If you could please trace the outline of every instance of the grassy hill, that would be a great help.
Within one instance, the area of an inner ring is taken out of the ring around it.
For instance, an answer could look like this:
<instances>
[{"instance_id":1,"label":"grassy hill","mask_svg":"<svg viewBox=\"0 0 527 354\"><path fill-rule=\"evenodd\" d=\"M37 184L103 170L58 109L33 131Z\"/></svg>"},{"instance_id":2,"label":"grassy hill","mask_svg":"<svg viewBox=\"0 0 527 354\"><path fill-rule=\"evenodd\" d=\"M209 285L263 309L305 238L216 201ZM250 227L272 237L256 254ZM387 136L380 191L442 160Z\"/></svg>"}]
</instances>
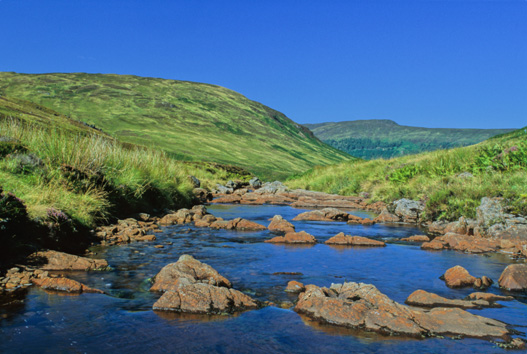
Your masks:
<instances>
[{"instance_id":1,"label":"grassy hill","mask_svg":"<svg viewBox=\"0 0 527 354\"><path fill-rule=\"evenodd\" d=\"M58 112L71 118L94 126L123 141L162 149L178 159L197 161L209 161L240 166L266 179L281 178L304 171L316 165L325 165L348 160L350 156L321 142L307 129L297 124L279 112L225 88L207 84L131 76L75 73L71 74L21 74L0 72L0 94L29 101Z\"/></svg>"},{"instance_id":2,"label":"grassy hill","mask_svg":"<svg viewBox=\"0 0 527 354\"><path fill-rule=\"evenodd\" d=\"M426 217L430 220L455 220L462 216L473 217L482 197L502 197L506 199L512 213L527 215L527 127L510 133L500 135L473 146L429 152L384 160L359 161L347 162L331 166L315 168L286 182L290 187L302 188L346 195L356 195L362 192L370 193L373 201L379 200L390 202L402 198L426 201ZM474 177L459 176L464 172L470 172Z\"/></svg>"},{"instance_id":3,"label":"grassy hill","mask_svg":"<svg viewBox=\"0 0 527 354\"><path fill-rule=\"evenodd\" d=\"M402 126L391 120L358 120L356 121L337 122L314 124L305 124L316 136L328 144L354 156L366 159L389 158L428 151L473 145L496 135L512 131L512 129L451 129Z\"/></svg>"}]
</instances>

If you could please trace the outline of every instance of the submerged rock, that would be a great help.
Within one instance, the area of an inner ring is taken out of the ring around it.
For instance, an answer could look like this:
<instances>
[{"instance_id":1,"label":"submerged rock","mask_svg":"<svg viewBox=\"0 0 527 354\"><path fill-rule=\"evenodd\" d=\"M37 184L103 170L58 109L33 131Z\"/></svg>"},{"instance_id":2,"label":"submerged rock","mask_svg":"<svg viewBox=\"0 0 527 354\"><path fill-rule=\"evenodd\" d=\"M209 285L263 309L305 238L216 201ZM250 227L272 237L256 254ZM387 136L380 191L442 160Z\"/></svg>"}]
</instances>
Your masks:
<instances>
[{"instance_id":1,"label":"submerged rock","mask_svg":"<svg viewBox=\"0 0 527 354\"><path fill-rule=\"evenodd\" d=\"M346 235L342 232L327 240L325 243L329 245L340 245L351 246L374 247L383 247L387 245L384 242L367 238L366 237Z\"/></svg>"},{"instance_id":2,"label":"submerged rock","mask_svg":"<svg viewBox=\"0 0 527 354\"><path fill-rule=\"evenodd\" d=\"M288 233L284 236L278 236L264 242L268 243L276 243L299 244L315 244L317 241L314 236L309 234L304 231L298 232L292 232Z\"/></svg>"},{"instance_id":3,"label":"submerged rock","mask_svg":"<svg viewBox=\"0 0 527 354\"><path fill-rule=\"evenodd\" d=\"M431 310L420 310L402 305L390 299L379 291L375 286L361 283L345 283L343 284L334 284L328 289L310 285L306 285L306 291L300 294L295 310L315 319L335 325L374 331L390 335L429 336L447 335L483 338L493 337L498 338L506 338L510 333L505 323L495 320L475 315L458 308L435 308Z\"/></svg>"},{"instance_id":4,"label":"submerged rock","mask_svg":"<svg viewBox=\"0 0 527 354\"><path fill-rule=\"evenodd\" d=\"M81 271L98 270L106 269L108 266L108 262L103 259L95 259L78 256L56 251L50 251L37 252L30 256L30 261L36 264L41 270L77 270Z\"/></svg>"},{"instance_id":5,"label":"submerged rock","mask_svg":"<svg viewBox=\"0 0 527 354\"><path fill-rule=\"evenodd\" d=\"M272 219L270 224L269 224L268 228L270 231L285 232L283 233L295 232L295 227L291 223L284 219L279 215L275 215Z\"/></svg>"},{"instance_id":6,"label":"submerged rock","mask_svg":"<svg viewBox=\"0 0 527 354\"><path fill-rule=\"evenodd\" d=\"M515 291L527 291L527 264L511 264L505 268L500 277L498 281L500 287L508 290Z\"/></svg>"}]
</instances>

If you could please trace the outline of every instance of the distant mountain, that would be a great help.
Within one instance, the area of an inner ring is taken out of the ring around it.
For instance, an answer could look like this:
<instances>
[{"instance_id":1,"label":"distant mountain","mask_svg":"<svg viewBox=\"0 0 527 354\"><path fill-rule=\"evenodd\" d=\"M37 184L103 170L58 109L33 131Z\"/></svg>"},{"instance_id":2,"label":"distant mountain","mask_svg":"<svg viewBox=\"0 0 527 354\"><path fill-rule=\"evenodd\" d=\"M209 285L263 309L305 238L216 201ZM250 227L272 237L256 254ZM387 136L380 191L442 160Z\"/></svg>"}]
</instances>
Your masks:
<instances>
[{"instance_id":1,"label":"distant mountain","mask_svg":"<svg viewBox=\"0 0 527 354\"><path fill-rule=\"evenodd\" d=\"M428 151L472 145L490 138L496 135L510 132L515 129L461 129L439 128L429 128L402 126L391 120L355 120L357 121L333 122L314 124L303 124L308 128L320 139L330 145L351 155L366 159L389 158Z\"/></svg>"},{"instance_id":2,"label":"distant mountain","mask_svg":"<svg viewBox=\"0 0 527 354\"><path fill-rule=\"evenodd\" d=\"M124 75L72 73L40 74L24 74L0 72L0 95L30 101L42 107L49 108L75 120L94 126L122 141L162 149L181 160L205 161L238 166L267 179L285 178L290 175L303 172L317 165L333 164L353 158L343 152L324 144L307 129L288 118L283 114L260 103L251 100L236 92L219 86L201 83Z\"/></svg>"}]
</instances>

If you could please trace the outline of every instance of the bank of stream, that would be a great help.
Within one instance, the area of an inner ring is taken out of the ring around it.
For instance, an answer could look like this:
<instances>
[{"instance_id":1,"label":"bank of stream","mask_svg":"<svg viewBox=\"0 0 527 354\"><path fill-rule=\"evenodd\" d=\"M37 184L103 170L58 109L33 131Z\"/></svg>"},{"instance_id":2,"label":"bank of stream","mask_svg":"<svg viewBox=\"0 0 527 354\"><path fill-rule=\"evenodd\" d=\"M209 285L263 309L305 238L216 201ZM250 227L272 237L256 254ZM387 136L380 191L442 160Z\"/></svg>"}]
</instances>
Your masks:
<instances>
[{"instance_id":1,"label":"bank of stream","mask_svg":"<svg viewBox=\"0 0 527 354\"><path fill-rule=\"evenodd\" d=\"M392 299L401 303L415 290L422 289L449 298L463 298L473 292L472 288L450 289L438 278L450 267L461 265L476 277L487 276L496 281L505 267L515 261L503 254L480 255L466 254L453 251L422 251L418 244L391 243L397 239L423 233L415 227L376 224L371 226L355 225L338 222L292 221L298 231L305 231L315 236L320 243L310 246L278 245L263 242L273 236L269 231L249 232L197 228L190 224L165 227L154 242L139 242L109 247L93 246L94 257L107 259L112 270L101 272L71 272L68 276L89 286L103 290L108 295L88 294L69 296L47 292L35 287L29 288L22 301L15 301L12 305L0 307L0 352L128 352L175 352L262 353L281 352L296 353L387 352L394 353L425 352L442 353L495 352L503 350L487 340L435 338L421 340L387 336L324 325L297 314L290 307L298 295L283 292L289 280L322 286L349 281L372 284ZM165 265L175 261L183 254L189 254L211 266L233 283L233 287L259 300L272 302L276 305L231 316L212 316L154 312L151 305L161 296L148 291L151 285L150 279ZM215 205L208 207L209 212L226 220L241 217L267 226L273 215L281 215L289 221L306 210L274 205ZM518 332L527 331L527 297L523 294L511 294L499 289L495 283L487 292L515 296L515 300L501 303L504 307L468 311L505 322ZM373 248L333 247L322 243L339 232L389 241L387 247ZM349 211L354 215L371 218L375 216L369 212Z\"/></svg>"}]
</instances>

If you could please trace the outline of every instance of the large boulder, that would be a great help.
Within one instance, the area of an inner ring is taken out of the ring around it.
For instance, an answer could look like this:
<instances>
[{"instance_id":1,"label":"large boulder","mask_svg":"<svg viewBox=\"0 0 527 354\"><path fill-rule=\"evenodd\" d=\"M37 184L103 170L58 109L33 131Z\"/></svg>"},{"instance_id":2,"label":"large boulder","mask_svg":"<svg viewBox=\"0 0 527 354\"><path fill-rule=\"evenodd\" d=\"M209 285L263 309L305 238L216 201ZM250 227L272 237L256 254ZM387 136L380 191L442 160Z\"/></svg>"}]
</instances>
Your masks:
<instances>
[{"instance_id":1,"label":"large boulder","mask_svg":"<svg viewBox=\"0 0 527 354\"><path fill-rule=\"evenodd\" d=\"M288 233L284 236L278 236L264 242L268 243L276 243L299 244L315 244L317 241L314 236L309 234L304 231L298 232L292 232Z\"/></svg>"},{"instance_id":2,"label":"large boulder","mask_svg":"<svg viewBox=\"0 0 527 354\"><path fill-rule=\"evenodd\" d=\"M295 227L291 223L284 219L279 215L275 215L272 219L270 225L269 223L268 229L271 231L287 233L291 232L295 232Z\"/></svg>"},{"instance_id":3,"label":"large boulder","mask_svg":"<svg viewBox=\"0 0 527 354\"><path fill-rule=\"evenodd\" d=\"M346 235L342 232L327 240L324 244L333 245L351 246L370 247L383 247L387 245L384 242L367 238L366 237Z\"/></svg>"},{"instance_id":4,"label":"large boulder","mask_svg":"<svg viewBox=\"0 0 527 354\"><path fill-rule=\"evenodd\" d=\"M40 269L45 270L64 270L79 271L102 270L108 268L108 262L103 259L95 259L78 256L56 251L50 251L45 251L37 252L31 255L30 259L33 263L37 264Z\"/></svg>"},{"instance_id":5,"label":"large boulder","mask_svg":"<svg viewBox=\"0 0 527 354\"><path fill-rule=\"evenodd\" d=\"M469 273L466 269L458 265L448 269L443 276L446 284L449 287L454 288L470 286L473 286L476 278Z\"/></svg>"},{"instance_id":6,"label":"large boulder","mask_svg":"<svg viewBox=\"0 0 527 354\"><path fill-rule=\"evenodd\" d=\"M187 284L166 292L153 305L153 310L164 311L169 311L206 314L217 314L232 313L245 310L259 308L258 302L237 290L227 288L203 283L195 283L193 284Z\"/></svg>"},{"instance_id":7,"label":"large boulder","mask_svg":"<svg viewBox=\"0 0 527 354\"><path fill-rule=\"evenodd\" d=\"M475 315L458 308L435 308L431 310L420 310L402 305L392 300L378 290L375 286L367 284L351 283L334 284L328 289L310 285L306 286L306 291L300 294L295 310L312 318L334 325L374 331L389 335L428 336L450 335L483 338L493 337L498 338L506 338L510 333L505 323L491 319Z\"/></svg>"},{"instance_id":8,"label":"large boulder","mask_svg":"<svg viewBox=\"0 0 527 354\"><path fill-rule=\"evenodd\" d=\"M476 208L477 216L477 221L480 226L487 228L495 224L504 222L504 211L499 198L491 198L483 197L480 206Z\"/></svg>"},{"instance_id":9,"label":"large boulder","mask_svg":"<svg viewBox=\"0 0 527 354\"><path fill-rule=\"evenodd\" d=\"M232 286L229 280L222 276L214 269L210 266L199 261L189 255L182 255L177 262L169 264L162 268L160 272L155 277L154 283L150 289L152 291L161 291L176 290L182 284L189 284L202 283L230 288Z\"/></svg>"},{"instance_id":10,"label":"large boulder","mask_svg":"<svg viewBox=\"0 0 527 354\"><path fill-rule=\"evenodd\" d=\"M395 208L395 214L407 222L418 222L423 211L424 211L425 207L424 203L421 202L403 198L394 202Z\"/></svg>"},{"instance_id":11,"label":"large boulder","mask_svg":"<svg viewBox=\"0 0 527 354\"><path fill-rule=\"evenodd\" d=\"M517 291L527 291L527 264L511 264L505 268L500 277L498 281L500 287L508 290Z\"/></svg>"}]
</instances>

